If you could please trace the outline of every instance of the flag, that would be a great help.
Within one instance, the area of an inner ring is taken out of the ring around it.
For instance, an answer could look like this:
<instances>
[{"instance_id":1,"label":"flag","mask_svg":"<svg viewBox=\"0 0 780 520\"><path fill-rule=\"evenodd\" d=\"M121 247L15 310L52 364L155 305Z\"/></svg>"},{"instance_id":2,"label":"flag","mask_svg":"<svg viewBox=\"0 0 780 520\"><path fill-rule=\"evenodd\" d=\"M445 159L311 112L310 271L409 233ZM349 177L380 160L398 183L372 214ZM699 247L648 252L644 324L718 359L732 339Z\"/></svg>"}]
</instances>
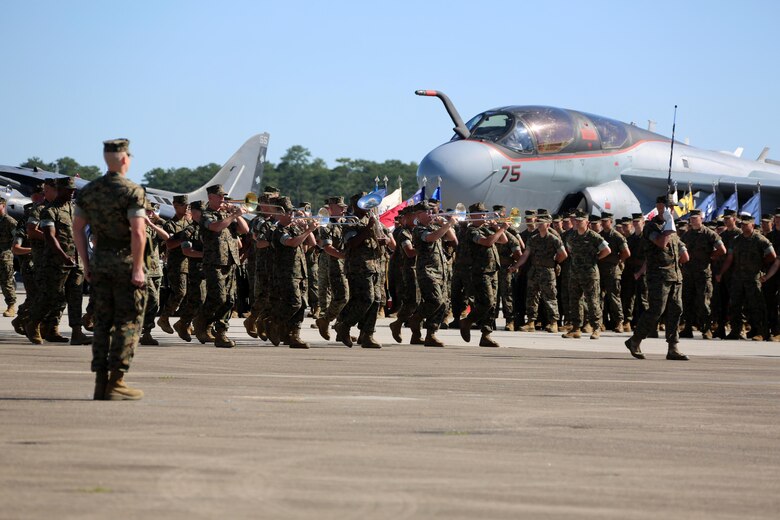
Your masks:
<instances>
[{"instance_id":1,"label":"flag","mask_svg":"<svg viewBox=\"0 0 780 520\"><path fill-rule=\"evenodd\" d=\"M677 218L690 212L695 206L693 194L690 190L687 194L678 201L678 205L673 208L677 216Z\"/></svg>"},{"instance_id":2,"label":"flag","mask_svg":"<svg viewBox=\"0 0 780 520\"><path fill-rule=\"evenodd\" d=\"M431 199L434 199L440 202L441 202L441 187L439 186L437 187L436 187L432 195L431 194Z\"/></svg>"},{"instance_id":3,"label":"flag","mask_svg":"<svg viewBox=\"0 0 780 520\"><path fill-rule=\"evenodd\" d=\"M412 205L421 202L425 197L425 187L421 187L410 199L407 199L407 201L408 205Z\"/></svg>"},{"instance_id":4,"label":"flag","mask_svg":"<svg viewBox=\"0 0 780 520\"><path fill-rule=\"evenodd\" d=\"M396 206L389 209L382 213L379 218L380 222L384 225L391 230L393 230L395 225L395 218L402 209L410 205L408 200L402 202Z\"/></svg>"},{"instance_id":5,"label":"flag","mask_svg":"<svg viewBox=\"0 0 780 520\"><path fill-rule=\"evenodd\" d=\"M702 209L703 219L706 222L712 220L715 214L716 208L716 193L714 192L701 201L700 206L701 211Z\"/></svg>"},{"instance_id":6,"label":"flag","mask_svg":"<svg viewBox=\"0 0 780 520\"><path fill-rule=\"evenodd\" d=\"M723 205L719 207L716 213L716 217L721 217L728 208L737 212L738 206L737 191L735 191L726 201Z\"/></svg>"},{"instance_id":7,"label":"flag","mask_svg":"<svg viewBox=\"0 0 780 520\"><path fill-rule=\"evenodd\" d=\"M755 223L759 224L761 215L761 194L759 189L743 206L740 211L741 214L748 213L753 216Z\"/></svg>"},{"instance_id":8,"label":"flag","mask_svg":"<svg viewBox=\"0 0 780 520\"><path fill-rule=\"evenodd\" d=\"M398 188L390 194L383 197L382 201L378 207L378 211L380 215L402 203L401 188Z\"/></svg>"}]
</instances>

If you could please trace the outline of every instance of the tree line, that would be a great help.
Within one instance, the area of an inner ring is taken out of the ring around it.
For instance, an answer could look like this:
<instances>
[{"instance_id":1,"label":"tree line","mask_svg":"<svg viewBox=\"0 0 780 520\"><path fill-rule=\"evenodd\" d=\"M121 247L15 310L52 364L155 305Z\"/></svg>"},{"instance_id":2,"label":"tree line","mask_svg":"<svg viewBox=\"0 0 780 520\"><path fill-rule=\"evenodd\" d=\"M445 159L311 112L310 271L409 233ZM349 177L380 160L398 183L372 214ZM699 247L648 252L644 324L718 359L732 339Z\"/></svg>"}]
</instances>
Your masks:
<instances>
[{"instance_id":1,"label":"tree line","mask_svg":"<svg viewBox=\"0 0 780 520\"><path fill-rule=\"evenodd\" d=\"M342 195L347 199L356 192L373 190L377 177L380 187L384 187L384 178L387 178L388 193L396 189L400 178L405 199L409 197L417 190L416 174L418 166L415 162L404 163L398 160L387 160L381 163L362 159L338 158L334 167L329 167L323 159L314 157L308 149L298 144L289 148L277 164L267 161L264 166L263 185L271 185L279 188L282 194L290 196L293 203L310 202L315 209L321 206L326 197ZM222 167L216 162L194 168L155 168L144 173L142 186L182 193L190 192L208 182ZM32 157L19 166L30 168L37 167L44 170L70 176L78 176L88 181L103 175L102 169L97 166L83 166L70 157L64 157L48 164L37 157ZM244 194L230 194L240 198Z\"/></svg>"}]
</instances>

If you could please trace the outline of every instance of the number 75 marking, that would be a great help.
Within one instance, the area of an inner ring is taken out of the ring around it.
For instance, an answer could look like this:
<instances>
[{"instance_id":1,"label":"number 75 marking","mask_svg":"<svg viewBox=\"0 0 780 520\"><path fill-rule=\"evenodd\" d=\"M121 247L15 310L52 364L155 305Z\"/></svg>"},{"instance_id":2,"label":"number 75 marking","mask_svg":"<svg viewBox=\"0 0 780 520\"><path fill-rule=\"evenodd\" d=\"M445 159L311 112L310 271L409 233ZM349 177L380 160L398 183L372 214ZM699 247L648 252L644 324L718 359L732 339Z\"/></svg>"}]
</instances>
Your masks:
<instances>
[{"instance_id":1,"label":"number 75 marking","mask_svg":"<svg viewBox=\"0 0 780 520\"><path fill-rule=\"evenodd\" d=\"M506 165L500 168L505 172L500 182L503 183L507 178L509 176L508 182L517 182L521 176L520 165L514 165L510 166Z\"/></svg>"}]
</instances>

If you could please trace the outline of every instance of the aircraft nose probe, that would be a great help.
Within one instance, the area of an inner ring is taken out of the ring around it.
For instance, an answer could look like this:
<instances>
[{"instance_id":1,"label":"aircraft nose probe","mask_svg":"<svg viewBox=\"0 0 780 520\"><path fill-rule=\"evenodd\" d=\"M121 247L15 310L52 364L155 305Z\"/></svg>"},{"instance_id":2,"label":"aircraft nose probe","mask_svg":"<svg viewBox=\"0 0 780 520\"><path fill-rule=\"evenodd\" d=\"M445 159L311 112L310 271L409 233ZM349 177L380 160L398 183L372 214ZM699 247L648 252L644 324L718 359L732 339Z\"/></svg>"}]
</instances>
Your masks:
<instances>
[{"instance_id":1,"label":"aircraft nose probe","mask_svg":"<svg viewBox=\"0 0 780 520\"><path fill-rule=\"evenodd\" d=\"M415 94L419 96L438 97L443 103L455 126L452 130L463 139L468 139L471 134L467 127L465 125L461 117L449 98L444 93L434 90L416 90Z\"/></svg>"}]
</instances>

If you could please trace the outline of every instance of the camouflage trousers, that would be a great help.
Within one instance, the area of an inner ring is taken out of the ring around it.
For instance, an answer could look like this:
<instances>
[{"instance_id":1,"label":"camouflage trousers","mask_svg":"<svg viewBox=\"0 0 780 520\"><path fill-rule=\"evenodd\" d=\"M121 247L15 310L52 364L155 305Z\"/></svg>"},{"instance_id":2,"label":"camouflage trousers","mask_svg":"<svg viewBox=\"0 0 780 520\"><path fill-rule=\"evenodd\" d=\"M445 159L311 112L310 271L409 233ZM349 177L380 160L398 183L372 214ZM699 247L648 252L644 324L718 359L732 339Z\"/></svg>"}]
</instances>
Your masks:
<instances>
[{"instance_id":1,"label":"camouflage trousers","mask_svg":"<svg viewBox=\"0 0 780 520\"><path fill-rule=\"evenodd\" d=\"M702 331L710 330L712 321L711 308L711 301L713 290L711 271L698 268L684 271L682 290L683 314L686 327L690 327L696 325Z\"/></svg>"},{"instance_id":2,"label":"camouflage trousers","mask_svg":"<svg viewBox=\"0 0 780 520\"><path fill-rule=\"evenodd\" d=\"M331 293L328 273L329 269L329 255L323 251L319 256L317 265L318 277L318 284L317 291L318 295L319 313L317 318L324 318L331 299Z\"/></svg>"},{"instance_id":3,"label":"camouflage trousers","mask_svg":"<svg viewBox=\"0 0 780 520\"><path fill-rule=\"evenodd\" d=\"M452 260L445 262L444 267L444 275L442 291L445 304L444 316L443 321L451 311L452 305L452 289L453 271Z\"/></svg>"},{"instance_id":4,"label":"camouflage trousers","mask_svg":"<svg viewBox=\"0 0 780 520\"><path fill-rule=\"evenodd\" d=\"M657 330L659 319L665 312L665 335L667 343L671 345L679 342L679 334L678 329L682 312L682 284L678 282L669 282L650 278L648 282L648 308L640 317L634 332L634 338L642 340L648 337L650 333Z\"/></svg>"},{"instance_id":5,"label":"camouflage trousers","mask_svg":"<svg viewBox=\"0 0 780 520\"><path fill-rule=\"evenodd\" d=\"M155 328L155 318L159 310L160 289L162 281L162 277L157 276L153 277L148 276L146 285L147 293L147 301L144 316L142 330L144 334Z\"/></svg>"},{"instance_id":6,"label":"camouflage trousers","mask_svg":"<svg viewBox=\"0 0 780 520\"><path fill-rule=\"evenodd\" d=\"M559 319L563 319L566 323L570 322L570 317L571 313L570 308L571 307L569 299L570 267L568 262L564 262L561 266L560 276L558 278L557 293L558 297Z\"/></svg>"},{"instance_id":7,"label":"camouflage trousers","mask_svg":"<svg viewBox=\"0 0 780 520\"><path fill-rule=\"evenodd\" d=\"M539 314L539 305L541 301L544 305L551 323L557 322L559 318L558 305L556 293L556 283L555 268L551 268L538 266L533 266L529 269L528 276L528 285L526 295L526 312L528 321L537 321Z\"/></svg>"},{"instance_id":8,"label":"camouflage trousers","mask_svg":"<svg viewBox=\"0 0 780 520\"><path fill-rule=\"evenodd\" d=\"M320 308L319 297L319 272L317 268L319 257L320 256L327 253L311 254L306 254L307 272L308 277L307 282L307 291L305 295L308 306L314 308Z\"/></svg>"},{"instance_id":9,"label":"camouflage trousers","mask_svg":"<svg viewBox=\"0 0 780 520\"><path fill-rule=\"evenodd\" d=\"M780 333L780 328L778 310L778 291L779 287L777 277L773 277L766 281L762 286L762 293L764 297L765 304L767 311L767 324L771 335L776 335Z\"/></svg>"},{"instance_id":10,"label":"camouflage trousers","mask_svg":"<svg viewBox=\"0 0 780 520\"><path fill-rule=\"evenodd\" d=\"M203 269L206 282L206 300L200 311L204 323L207 327L213 325L216 331L227 331L229 327L229 321L235 301L236 295L235 265L222 266L214 265L204 265Z\"/></svg>"},{"instance_id":11,"label":"camouflage trousers","mask_svg":"<svg viewBox=\"0 0 780 520\"><path fill-rule=\"evenodd\" d=\"M324 317L328 322L332 321L338 317L345 307L350 299L352 293L351 282L348 282L348 277L344 274L343 265L343 261L336 262L334 257L329 260L328 281L331 297L326 311Z\"/></svg>"},{"instance_id":12,"label":"camouflage trousers","mask_svg":"<svg viewBox=\"0 0 780 520\"><path fill-rule=\"evenodd\" d=\"M443 278L429 275L428 273L418 271L416 278L419 289L420 297L420 302L415 312L419 316L425 319L425 328L429 330L438 330L445 316L446 308L443 291Z\"/></svg>"},{"instance_id":13,"label":"camouflage trousers","mask_svg":"<svg viewBox=\"0 0 780 520\"><path fill-rule=\"evenodd\" d=\"M473 292L471 278L471 273L469 268L454 268L453 271L451 286L451 306L454 319L458 321L465 311L467 307L473 303Z\"/></svg>"},{"instance_id":14,"label":"camouflage trousers","mask_svg":"<svg viewBox=\"0 0 780 520\"><path fill-rule=\"evenodd\" d=\"M587 313L587 322L592 326L594 330L598 330L600 326L602 316L599 295L600 282L597 269L588 273L578 273L572 272L569 285L569 300L572 313L571 319L571 323L574 328L579 328L583 326L583 306L579 303L584 297L585 303L585 310Z\"/></svg>"},{"instance_id":15,"label":"camouflage trousers","mask_svg":"<svg viewBox=\"0 0 780 520\"><path fill-rule=\"evenodd\" d=\"M356 324L364 334L374 334L380 303L379 273L375 272L362 271L355 273L349 273L347 277L349 288L349 299L339 315L338 321L350 328Z\"/></svg>"},{"instance_id":16,"label":"camouflage trousers","mask_svg":"<svg viewBox=\"0 0 780 520\"><path fill-rule=\"evenodd\" d=\"M187 279L187 290L184 301L181 305L179 311L179 316L182 322L191 322L196 316L203 305L205 300L205 280L199 267L198 269L191 269Z\"/></svg>"},{"instance_id":17,"label":"camouflage trousers","mask_svg":"<svg viewBox=\"0 0 780 520\"><path fill-rule=\"evenodd\" d=\"M397 319L404 322L410 318L416 311L420 302L420 288L418 287L417 278L414 268L410 266L402 266L400 276L402 283L402 288L398 295L400 302L397 315Z\"/></svg>"},{"instance_id":18,"label":"camouflage trousers","mask_svg":"<svg viewBox=\"0 0 780 520\"><path fill-rule=\"evenodd\" d=\"M68 302L66 294L66 283L74 268L63 268L59 266L45 265L36 272L36 282L40 292L35 299L30 309L30 318L32 322L42 323L52 326L57 325ZM79 315L78 326L81 319Z\"/></svg>"},{"instance_id":19,"label":"camouflage trousers","mask_svg":"<svg viewBox=\"0 0 780 520\"><path fill-rule=\"evenodd\" d=\"M603 305L602 316L608 315L614 327L620 324L624 321L624 317L621 298L621 285L622 267L619 265L605 264L599 264L600 280L600 291L603 296Z\"/></svg>"},{"instance_id":20,"label":"camouflage trousers","mask_svg":"<svg viewBox=\"0 0 780 520\"><path fill-rule=\"evenodd\" d=\"M24 302L18 307L17 314L21 323L25 323L29 318L30 309L34 300L37 291L37 287L35 275L35 266L30 255L24 255L19 257L22 275L26 296Z\"/></svg>"},{"instance_id":21,"label":"camouflage trousers","mask_svg":"<svg viewBox=\"0 0 780 520\"><path fill-rule=\"evenodd\" d=\"M729 313L732 330L741 330L742 322L742 309L745 308L745 313L749 318L750 322L756 327L757 333L766 338L768 333L766 314L766 309L760 286L759 275L735 271L731 276L729 308Z\"/></svg>"},{"instance_id":22,"label":"camouflage trousers","mask_svg":"<svg viewBox=\"0 0 780 520\"><path fill-rule=\"evenodd\" d=\"M497 318L499 307L506 321L510 321L514 319L514 298L512 284L512 279L515 274L508 272L509 265L505 266L502 265L498 272L498 285L496 311L496 316Z\"/></svg>"},{"instance_id":23,"label":"camouflage trousers","mask_svg":"<svg viewBox=\"0 0 780 520\"><path fill-rule=\"evenodd\" d=\"M91 368L92 372L109 370L127 372L130 366L141 332L147 292L146 288L138 288L132 284L130 272L126 270L112 272L94 272L92 276L92 288L95 300L95 321L92 345L92 359Z\"/></svg>"},{"instance_id":24,"label":"camouflage trousers","mask_svg":"<svg viewBox=\"0 0 780 520\"><path fill-rule=\"evenodd\" d=\"M10 250L0 253L0 287L7 305L16 304L16 299L15 280L14 276L13 255Z\"/></svg>"},{"instance_id":25,"label":"camouflage trousers","mask_svg":"<svg viewBox=\"0 0 780 520\"><path fill-rule=\"evenodd\" d=\"M82 325L82 317L84 282L84 273L83 268L79 265L78 267L69 269L68 275L65 282L65 291L68 310L68 323L71 328ZM59 314L57 318L59 320L61 316Z\"/></svg>"},{"instance_id":26,"label":"camouflage trousers","mask_svg":"<svg viewBox=\"0 0 780 520\"><path fill-rule=\"evenodd\" d=\"M173 316L184 300L187 292L188 279L188 274L180 272L178 269L169 269L167 273L168 284L170 292L167 300L162 310L161 315L166 316Z\"/></svg>"},{"instance_id":27,"label":"camouflage trousers","mask_svg":"<svg viewBox=\"0 0 780 520\"><path fill-rule=\"evenodd\" d=\"M275 289L278 293L278 303L274 308L274 317L277 322L285 324L290 330L299 328L304 319L305 310L307 306L308 280L304 278L281 277L277 282Z\"/></svg>"},{"instance_id":28,"label":"camouflage trousers","mask_svg":"<svg viewBox=\"0 0 780 520\"><path fill-rule=\"evenodd\" d=\"M492 326L495 312L496 298L498 287L498 271L493 271L489 272L475 271L471 277L471 287L473 291L474 301L471 311L468 316L469 320L478 325L483 333L488 333L492 331Z\"/></svg>"},{"instance_id":29,"label":"camouflage trousers","mask_svg":"<svg viewBox=\"0 0 780 520\"><path fill-rule=\"evenodd\" d=\"M624 321L636 325L640 316L647 309L647 291L646 276L641 276L638 280L634 278L635 269L632 267L624 269L622 278L621 289L621 299L624 317Z\"/></svg>"}]
</instances>

